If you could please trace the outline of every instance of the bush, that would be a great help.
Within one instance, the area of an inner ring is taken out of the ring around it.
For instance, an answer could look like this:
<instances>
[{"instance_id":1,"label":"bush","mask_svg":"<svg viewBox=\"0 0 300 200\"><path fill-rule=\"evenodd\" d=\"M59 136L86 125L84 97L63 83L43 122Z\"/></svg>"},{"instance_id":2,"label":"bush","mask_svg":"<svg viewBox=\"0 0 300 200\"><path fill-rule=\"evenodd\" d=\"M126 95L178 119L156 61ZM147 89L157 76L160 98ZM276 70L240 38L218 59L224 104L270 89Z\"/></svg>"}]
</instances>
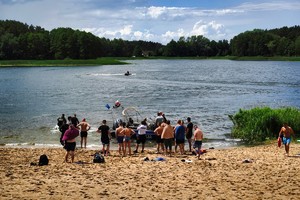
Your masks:
<instances>
[{"instance_id":1,"label":"bush","mask_svg":"<svg viewBox=\"0 0 300 200\"><path fill-rule=\"evenodd\" d=\"M244 110L240 109L239 112L234 115L229 116L232 121L234 125L232 131L232 136L235 138L240 138L248 144L252 144L259 143L264 141L268 138L277 138L281 127L284 122L288 123L293 129L296 134L300 131L300 110L296 108L291 108L291 107L276 109L272 109L268 107L257 107L250 110Z\"/></svg>"}]
</instances>

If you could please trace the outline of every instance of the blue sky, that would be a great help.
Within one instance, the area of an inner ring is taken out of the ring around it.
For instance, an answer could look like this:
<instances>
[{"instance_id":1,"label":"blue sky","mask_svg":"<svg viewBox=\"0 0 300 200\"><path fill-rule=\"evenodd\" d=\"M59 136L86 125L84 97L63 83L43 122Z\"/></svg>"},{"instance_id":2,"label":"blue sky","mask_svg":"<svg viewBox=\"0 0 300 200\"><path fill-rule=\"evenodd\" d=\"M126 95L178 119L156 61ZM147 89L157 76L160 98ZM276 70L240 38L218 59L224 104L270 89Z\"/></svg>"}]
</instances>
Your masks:
<instances>
[{"instance_id":1,"label":"blue sky","mask_svg":"<svg viewBox=\"0 0 300 200\"><path fill-rule=\"evenodd\" d=\"M202 35L211 40L229 40L240 33L248 30L259 29L267 29L280 28L284 26L289 26L300 25L300 0L0 0L0 19L3 20L7 19L20 21L29 25L40 26L48 30L60 27L68 27L85 31L90 32L97 36L111 39L116 38L121 38L127 40L140 40L158 42L165 44L173 39L176 40L183 35L186 38L193 35Z\"/></svg>"}]
</instances>

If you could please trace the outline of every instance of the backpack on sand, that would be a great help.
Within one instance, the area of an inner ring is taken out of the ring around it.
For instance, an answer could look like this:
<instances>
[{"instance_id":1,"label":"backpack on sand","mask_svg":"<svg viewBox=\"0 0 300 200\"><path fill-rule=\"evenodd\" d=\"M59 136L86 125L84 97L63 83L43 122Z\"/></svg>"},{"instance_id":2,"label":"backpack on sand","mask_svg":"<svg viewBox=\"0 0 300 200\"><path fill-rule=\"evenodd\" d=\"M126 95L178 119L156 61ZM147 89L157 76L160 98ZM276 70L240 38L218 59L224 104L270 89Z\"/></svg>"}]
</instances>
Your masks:
<instances>
[{"instance_id":1,"label":"backpack on sand","mask_svg":"<svg viewBox=\"0 0 300 200\"><path fill-rule=\"evenodd\" d=\"M46 157L48 156L44 154L40 156L39 163L38 164L39 166L48 165L49 161L48 157Z\"/></svg>"},{"instance_id":2,"label":"backpack on sand","mask_svg":"<svg viewBox=\"0 0 300 200\"><path fill-rule=\"evenodd\" d=\"M93 163L104 163L105 161L104 157L102 157L104 156L99 153L96 153L94 154Z\"/></svg>"}]
</instances>

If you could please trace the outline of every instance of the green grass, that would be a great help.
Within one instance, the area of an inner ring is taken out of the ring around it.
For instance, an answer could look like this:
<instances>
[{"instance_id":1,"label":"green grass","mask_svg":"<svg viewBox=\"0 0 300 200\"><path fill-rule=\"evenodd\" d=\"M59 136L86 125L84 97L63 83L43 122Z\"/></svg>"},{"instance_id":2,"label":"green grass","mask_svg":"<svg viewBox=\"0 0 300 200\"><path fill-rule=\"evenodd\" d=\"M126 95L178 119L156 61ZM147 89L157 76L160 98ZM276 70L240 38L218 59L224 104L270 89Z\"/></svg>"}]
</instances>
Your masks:
<instances>
[{"instance_id":1,"label":"green grass","mask_svg":"<svg viewBox=\"0 0 300 200\"><path fill-rule=\"evenodd\" d=\"M114 65L129 64L120 60L116 58L105 57L105 58L92 59L80 60L69 59L59 60L0 60L0 67L7 67L16 66L20 67L39 66L87 66L108 65Z\"/></svg>"},{"instance_id":2,"label":"green grass","mask_svg":"<svg viewBox=\"0 0 300 200\"><path fill-rule=\"evenodd\" d=\"M245 57L227 56L205 57L166 57L160 56L156 57L150 56L152 57L104 57L96 59L87 59L77 60L73 59L55 60L0 60L0 67L20 67L43 66L87 66L110 65L114 65L129 64L121 60L128 60L151 59L168 59L172 60L181 59L189 59L202 60L206 59L217 60L226 60L249 61L300 61L300 57L263 57L259 56L253 57Z\"/></svg>"},{"instance_id":3,"label":"green grass","mask_svg":"<svg viewBox=\"0 0 300 200\"><path fill-rule=\"evenodd\" d=\"M235 138L239 138L249 144L254 144L264 142L267 140L272 139L270 140L277 138L281 127L284 122L288 123L292 127L295 132L296 136L300 137L299 136L300 128L300 110L296 108L291 108L291 107L276 109L272 109L268 107L257 107L250 110L242 110L241 108L237 114L228 117L233 121L234 125L232 131L232 136Z\"/></svg>"}]
</instances>

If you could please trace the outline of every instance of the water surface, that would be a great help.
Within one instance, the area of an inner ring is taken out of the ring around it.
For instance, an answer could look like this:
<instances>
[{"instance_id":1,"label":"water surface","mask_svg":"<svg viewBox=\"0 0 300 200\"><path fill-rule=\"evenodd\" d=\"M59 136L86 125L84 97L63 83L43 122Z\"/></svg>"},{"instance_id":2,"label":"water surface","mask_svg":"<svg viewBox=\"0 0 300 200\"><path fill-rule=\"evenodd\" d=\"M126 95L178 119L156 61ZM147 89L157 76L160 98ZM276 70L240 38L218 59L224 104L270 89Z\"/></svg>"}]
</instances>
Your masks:
<instances>
[{"instance_id":1,"label":"water surface","mask_svg":"<svg viewBox=\"0 0 300 200\"><path fill-rule=\"evenodd\" d=\"M133 106L137 107L143 116L153 120L158 111L163 111L173 125L179 119L185 119L189 116L195 124L200 125L204 132L206 138L213 139L208 145L224 147L235 145L227 140L233 124L227 116L236 113L240 109L250 109L257 106L268 106L274 108L289 106L300 108L300 62L242 61L216 60L136 60L127 65L114 66L78 67L33 67L11 68L0 68L0 144L13 144L58 145L59 133L52 130L56 123L56 119L63 113L67 116L76 113L79 119L86 118L93 128L90 132L88 141L89 147L96 147L100 146L99 136L95 131L104 118L111 122L113 118L111 110L106 108L105 104L113 105L116 100L120 101L124 107ZM134 75L124 76L125 71L129 71Z\"/></svg>"}]
</instances>

